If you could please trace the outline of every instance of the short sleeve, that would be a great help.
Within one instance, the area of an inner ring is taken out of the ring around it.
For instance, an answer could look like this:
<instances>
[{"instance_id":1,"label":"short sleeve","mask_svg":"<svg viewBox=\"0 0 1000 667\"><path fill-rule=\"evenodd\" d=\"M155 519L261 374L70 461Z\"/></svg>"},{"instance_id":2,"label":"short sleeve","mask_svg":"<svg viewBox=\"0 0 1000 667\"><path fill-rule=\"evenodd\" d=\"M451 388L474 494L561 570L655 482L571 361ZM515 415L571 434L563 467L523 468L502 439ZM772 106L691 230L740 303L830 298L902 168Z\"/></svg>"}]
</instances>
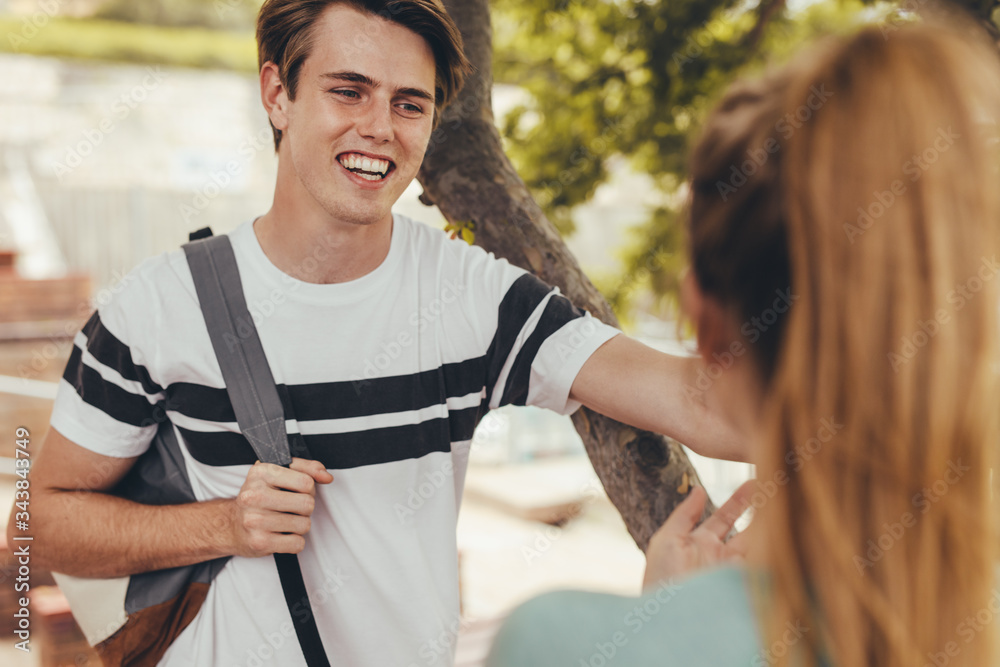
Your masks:
<instances>
[{"instance_id":1,"label":"short sleeve","mask_svg":"<svg viewBox=\"0 0 1000 667\"><path fill-rule=\"evenodd\" d=\"M154 381L141 361L141 354L128 340L124 306L121 299L114 299L93 314L74 340L74 345L58 390L51 421L52 426L74 443L102 455L122 458L138 456L148 448L163 414L156 405L164 399L164 390Z\"/></svg>"},{"instance_id":2,"label":"short sleeve","mask_svg":"<svg viewBox=\"0 0 1000 667\"><path fill-rule=\"evenodd\" d=\"M529 405L546 408L562 414L570 414L581 406L578 402L570 400L569 395L574 380L587 359L606 342L621 332L615 328L607 325L575 306L555 288L549 286L533 275L525 273L512 283L500 303L496 334L488 356L493 373L488 388L491 409L505 405Z\"/></svg>"}]
</instances>

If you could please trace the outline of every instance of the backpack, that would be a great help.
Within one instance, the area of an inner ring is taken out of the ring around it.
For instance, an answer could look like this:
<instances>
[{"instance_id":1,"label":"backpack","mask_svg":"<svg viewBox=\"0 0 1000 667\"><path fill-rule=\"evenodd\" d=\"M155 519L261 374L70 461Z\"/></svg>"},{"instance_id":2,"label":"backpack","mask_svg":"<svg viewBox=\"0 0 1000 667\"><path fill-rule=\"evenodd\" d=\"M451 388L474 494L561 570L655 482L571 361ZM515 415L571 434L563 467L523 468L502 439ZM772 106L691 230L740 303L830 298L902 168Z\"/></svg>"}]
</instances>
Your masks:
<instances>
[{"instance_id":1,"label":"backpack","mask_svg":"<svg viewBox=\"0 0 1000 667\"><path fill-rule=\"evenodd\" d=\"M111 579L82 578L53 573L89 643L96 648L105 666L156 666L176 637L194 620L208 593L210 584L228 561L228 557L190 565ZM213 236L210 229L194 232L184 248L207 327L241 431L261 461L287 467L291 461L283 408L264 352L246 304L233 249L228 236ZM167 419L160 424L151 445L110 493L142 504L161 505L196 502L173 424ZM329 667L296 554L274 553L286 604L292 612L293 625L308 667Z\"/></svg>"}]
</instances>

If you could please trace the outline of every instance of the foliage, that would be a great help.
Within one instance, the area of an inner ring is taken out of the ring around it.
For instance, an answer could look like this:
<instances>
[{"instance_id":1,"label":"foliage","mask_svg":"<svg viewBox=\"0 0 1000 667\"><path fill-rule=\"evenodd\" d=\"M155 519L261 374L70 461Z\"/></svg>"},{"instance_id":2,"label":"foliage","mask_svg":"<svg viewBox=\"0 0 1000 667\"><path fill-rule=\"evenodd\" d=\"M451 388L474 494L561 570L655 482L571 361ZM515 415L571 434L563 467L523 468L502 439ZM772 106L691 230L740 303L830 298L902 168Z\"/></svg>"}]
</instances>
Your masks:
<instances>
[{"instance_id":1,"label":"foliage","mask_svg":"<svg viewBox=\"0 0 1000 667\"><path fill-rule=\"evenodd\" d=\"M715 100L729 83L742 74L764 67L770 58L783 57L816 35L845 29L884 16L888 9L863 5L859 0L822 1L793 16L780 0L764 0L757 6L736 0L497 0L494 5L495 80L524 87L530 94L529 101L512 110L501 127L508 152L535 197L563 233L572 233L571 210L591 197L597 187L608 179L608 158L625 155L634 170L649 175L668 203L650 211L649 221L625 245L626 275L596 282L620 316L627 319L628 307L640 291L652 292L659 310L669 306L676 291L676 277L683 264L682 202L688 146Z\"/></svg>"},{"instance_id":2,"label":"foliage","mask_svg":"<svg viewBox=\"0 0 1000 667\"><path fill-rule=\"evenodd\" d=\"M475 244L475 223L472 221L458 221L458 222L446 224L444 231L449 234L450 238L454 240L460 238L470 245Z\"/></svg>"},{"instance_id":3,"label":"foliage","mask_svg":"<svg viewBox=\"0 0 1000 667\"><path fill-rule=\"evenodd\" d=\"M109 21L53 18L40 28L26 28L25 20L0 16L0 34L6 35L8 39L0 39L0 50L24 54L139 63L151 63L191 67L229 69L256 73L256 48L252 35L220 32L199 28L170 28Z\"/></svg>"},{"instance_id":4,"label":"foliage","mask_svg":"<svg viewBox=\"0 0 1000 667\"><path fill-rule=\"evenodd\" d=\"M622 242L625 274L593 277L621 318L627 319L630 306L638 300L658 311L671 306L683 257L682 208L686 157L690 142L713 103L732 80L773 60L783 60L816 35L845 30L865 21L885 21L887 26L912 18L911 7L922 8L934 0L903 0L895 4L865 0L820 0L793 14L782 0L736 0L493 0L495 81L519 85L529 93L528 100L507 115L501 128L508 154L540 204L563 233L572 233L571 209L588 200L608 177L609 159L624 157L634 170L650 176L664 203L650 210L648 222ZM252 28L261 0L106 0L97 15L111 20L46 19L44 26L30 25L27 18L0 17L0 50L37 55L257 71ZM1000 21L1000 0L957 0L996 33ZM464 228L451 231L468 240L475 232Z\"/></svg>"}]
</instances>

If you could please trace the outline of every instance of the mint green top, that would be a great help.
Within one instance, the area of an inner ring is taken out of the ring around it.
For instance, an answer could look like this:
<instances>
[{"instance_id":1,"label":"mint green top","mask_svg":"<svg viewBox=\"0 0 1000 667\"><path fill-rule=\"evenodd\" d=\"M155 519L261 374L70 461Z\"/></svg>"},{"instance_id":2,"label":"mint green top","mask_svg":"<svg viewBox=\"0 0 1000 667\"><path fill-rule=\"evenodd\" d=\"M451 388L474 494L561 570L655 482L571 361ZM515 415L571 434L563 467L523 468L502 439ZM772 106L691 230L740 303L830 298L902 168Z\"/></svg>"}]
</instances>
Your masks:
<instances>
[{"instance_id":1,"label":"mint green top","mask_svg":"<svg viewBox=\"0 0 1000 667\"><path fill-rule=\"evenodd\" d=\"M573 591L553 592L534 599L517 608L502 626L486 663L487 667L603 667L613 665L625 667L730 667L757 667L769 664L769 655L762 649L743 570L727 567L703 573L674 585L664 584L638 598Z\"/></svg>"}]
</instances>

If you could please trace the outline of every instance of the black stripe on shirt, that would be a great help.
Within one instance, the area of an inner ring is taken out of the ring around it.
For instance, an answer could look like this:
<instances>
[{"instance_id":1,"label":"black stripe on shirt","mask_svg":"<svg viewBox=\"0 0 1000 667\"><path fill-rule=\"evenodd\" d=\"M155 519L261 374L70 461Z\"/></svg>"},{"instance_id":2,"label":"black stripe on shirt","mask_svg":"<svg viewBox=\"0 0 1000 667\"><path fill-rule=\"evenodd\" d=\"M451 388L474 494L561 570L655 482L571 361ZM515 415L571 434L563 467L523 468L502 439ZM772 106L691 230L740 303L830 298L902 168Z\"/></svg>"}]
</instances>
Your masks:
<instances>
[{"instance_id":1,"label":"black stripe on shirt","mask_svg":"<svg viewBox=\"0 0 1000 667\"><path fill-rule=\"evenodd\" d=\"M162 387L152 381L147 369L143 366L134 363L129 347L121 341L104 326L96 310L82 329L87 339L86 349L102 364L118 372L125 379L141 383L143 389L147 394L154 395L163 391Z\"/></svg>"},{"instance_id":2,"label":"black stripe on shirt","mask_svg":"<svg viewBox=\"0 0 1000 667\"><path fill-rule=\"evenodd\" d=\"M303 439L300 433L288 433L289 449L291 456L310 460L314 459ZM283 406L286 420L296 420L294 408L286 386L278 384L277 388L280 400Z\"/></svg>"},{"instance_id":3,"label":"black stripe on shirt","mask_svg":"<svg viewBox=\"0 0 1000 667\"><path fill-rule=\"evenodd\" d=\"M584 312L575 306L564 296L557 294L550 298L536 327L520 349L510 371L501 401L501 405L510 404L524 406L528 395L531 366L542 344L553 334L569 322L584 316Z\"/></svg>"},{"instance_id":4,"label":"black stripe on shirt","mask_svg":"<svg viewBox=\"0 0 1000 667\"><path fill-rule=\"evenodd\" d=\"M149 426L155 423L154 414L154 407L145 396L134 394L104 379L99 372L83 363L82 358L82 351L78 346L74 346L65 370L63 378L73 386L82 400L120 422L139 427Z\"/></svg>"},{"instance_id":5,"label":"black stripe on shirt","mask_svg":"<svg viewBox=\"0 0 1000 667\"><path fill-rule=\"evenodd\" d=\"M515 281L506 293L499 306L497 329L486 356L488 365L486 383L487 393L492 394L498 380L500 373L512 351L515 342L528 319L552 288L533 275L526 273Z\"/></svg>"},{"instance_id":6,"label":"black stripe on shirt","mask_svg":"<svg viewBox=\"0 0 1000 667\"><path fill-rule=\"evenodd\" d=\"M457 398L481 392L485 385L486 356L456 363L444 364L437 368L410 375L374 378L356 382L345 381L296 385L277 385L286 417L302 422L367 416L417 410L444 403L447 398ZM197 384L177 382L170 385L166 391L171 408L188 417L205 421L224 423L238 421L226 390Z\"/></svg>"},{"instance_id":7,"label":"black stripe on shirt","mask_svg":"<svg viewBox=\"0 0 1000 667\"><path fill-rule=\"evenodd\" d=\"M420 458L432 452L450 452L451 442L470 440L482 414L481 405L465 409L449 411L449 417L430 419L420 423L345 433L303 435L302 439L314 458L322 462L326 468L336 470ZM178 427L192 456L202 464L214 466L252 465L258 458L248 441L239 433L227 432L201 432Z\"/></svg>"}]
</instances>

